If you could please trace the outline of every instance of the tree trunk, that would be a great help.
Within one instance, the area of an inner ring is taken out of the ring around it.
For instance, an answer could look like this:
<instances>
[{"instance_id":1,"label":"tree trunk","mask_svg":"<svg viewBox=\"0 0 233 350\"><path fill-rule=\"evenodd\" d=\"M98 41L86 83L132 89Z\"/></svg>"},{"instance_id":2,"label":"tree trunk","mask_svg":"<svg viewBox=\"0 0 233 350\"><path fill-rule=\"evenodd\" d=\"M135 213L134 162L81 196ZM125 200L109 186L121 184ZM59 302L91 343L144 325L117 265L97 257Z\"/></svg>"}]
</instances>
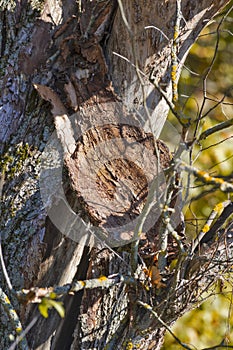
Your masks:
<instances>
[{"instance_id":1,"label":"tree trunk","mask_svg":"<svg viewBox=\"0 0 233 350\"><path fill-rule=\"evenodd\" d=\"M137 301L141 301L153 306L160 317L169 325L191 307L196 299L191 283L174 287L176 276L167 270L147 288L144 268L139 263L135 272L130 264L130 243L135 241L134 230L148 196L154 173L160 174L169 165L170 155L166 145L153 139L158 137L167 117L169 105L149 80L152 69L156 80L171 101L172 94L171 77L172 44L176 19L176 1L123 0L123 14L117 1L68 0L64 1L21 1L15 2L4 1L1 5L1 133L1 187L2 191L1 214L1 232L3 255L11 282L15 290L62 285L78 280L85 280L117 274L138 276L137 285L121 282L107 289L98 288L81 291L63 298L66 312L64 320L53 310L48 320L39 315L38 308L19 304L16 308L25 328L36 315L39 319L26 336L31 349L105 349L160 349L165 331L164 325ZM205 0L197 2L183 0L181 24L178 47L178 75L190 47L206 24L228 1L224 0ZM154 211L155 218L146 222L141 242L141 259L146 260L146 248L158 248L158 228L161 224L158 213ZM1 317L0 342L2 350L9 347L9 335L14 332L4 311ZM178 248L171 239L169 255L177 254ZM165 181L158 176L157 184L162 193ZM1 274L1 284L10 296L5 280ZM99 162L92 156L96 151Z\"/></svg>"}]
</instances>

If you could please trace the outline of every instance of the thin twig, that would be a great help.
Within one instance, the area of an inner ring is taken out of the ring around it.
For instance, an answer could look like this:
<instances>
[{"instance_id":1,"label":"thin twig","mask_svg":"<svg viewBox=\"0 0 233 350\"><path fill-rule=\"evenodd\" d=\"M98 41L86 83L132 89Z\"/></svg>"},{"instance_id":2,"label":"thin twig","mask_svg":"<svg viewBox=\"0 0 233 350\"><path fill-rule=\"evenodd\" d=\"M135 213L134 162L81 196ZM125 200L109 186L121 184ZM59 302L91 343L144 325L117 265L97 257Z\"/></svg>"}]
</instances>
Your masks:
<instances>
[{"instance_id":1,"label":"thin twig","mask_svg":"<svg viewBox=\"0 0 233 350\"><path fill-rule=\"evenodd\" d=\"M8 274L5 264L2 251L1 238L1 232L0 234L0 260L2 268L3 274L4 276L9 289L10 290L14 289L13 288Z\"/></svg>"},{"instance_id":2,"label":"thin twig","mask_svg":"<svg viewBox=\"0 0 233 350\"><path fill-rule=\"evenodd\" d=\"M207 79L214 65L217 55L220 39L220 28L222 24L225 20L226 18L232 10L233 8L233 6L232 5L229 9L221 19L219 24L218 25L216 30L217 36L217 38L214 53L212 59L208 68L203 78L203 92L204 96L203 99L199 113L198 118L195 129L194 133L194 137L195 137L199 126L200 120L202 119L202 115L205 105L207 97L207 89L206 85L207 83Z\"/></svg>"},{"instance_id":3,"label":"thin twig","mask_svg":"<svg viewBox=\"0 0 233 350\"><path fill-rule=\"evenodd\" d=\"M193 244L192 251L193 253L197 247L200 243L202 243L203 238L208 241L213 235L217 233L218 230L225 221L226 219L229 215L229 208L230 210L230 214L233 210L233 206L230 200L228 200L217 204L211 212L211 213L208 219L198 235ZM212 224L217 215L221 213L223 211L223 219L221 215L219 218L210 232L210 229ZM227 215L224 215L226 213L227 211Z\"/></svg>"},{"instance_id":4,"label":"thin twig","mask_svg":"<svg viewBox=\"0 0 233 350\"><path fill-rule=\"evenodd\" d=\"M207 150L220 144L226 141L228 141L228 140L233 138L233 136L230 136L220 141L210 145L206 147L202 148L201 149L200 151L202 152Z\"/></svg>"},{"instance_id":5,"label":"thin twig","mask_svg":"<svg viewBox=\"0 0 233 350\"><path fill-rule=\"evenodd\" d=\"M174 334L169 326L163 321L152 307L148 304L138 300L137 303L137 304L142 306L147 310L153 314L153 315L164 327L174 338L183 348L190 350L193 350L188 345L180 341L180 339Z\"/></svg>"},{"instance_id":6,"label":"thin twig","mask_svg":"<svg viewBox=\"0 0 233 350\"><path fill-rule=\"evenodd\" d=\"M224 348L229 349L233 349L233 345L224 345L220 343L219 345L213 346L207 348L203 348L200 350L208 350L223 349L223 348L226 349Z\"/></svg>"},{"instance_id":7,"label":"thin twig","mask_svg":"<svg viewBox=\"0 0 233 350\"><path fill-rule=\"evenodd\" d=\"M23 339L28 333L33 326L34 326L38 319L38 317L34 317L32 320L22 333L18 336L17 337L13 344L12 344L8 350L15 350L17 346Z\"/></svg>"},{"instance_id":8,"label":"thin twig","mask_svg":"<svg viewBox=\"0 0 233 350\"><path fill-rule=\"evenodd\" d=\"M195 175L195 176L206 184L213 184L217 186L221 191L226 192L233 192L233 184L223 180L222 178L216 177L211 176L208 172L200 170L192 166L187 165L185 162L178 160L175 162L177 163L177 167L181 170L187 171L187 172L192 174Z\"/></svg>"},{"instance_id":9,"label":"thin twig","mask_svg":"<svg viewBox=\"0 0 233 350\"><path fill-rule=\"evenodd\" d=\"M135 279L130 276L125 276L117 274L118 275L105 276L101 276L98 278L85 280L75 281L71 284L67 284L62 286L56 286L44 288L38 288L24 289L16 292L17 299L22 302L40 303L43 297L50 298L52 292L53 297L55 294L57 298L72 293L85 289L104 288L109 288L114 285L121 283L130 284L135 284Z\"/></svg>"},{"instance_id":10,"label":"thin twig","mask_svg":"<svg viewBox=\"0 0 233 350\"><path fill-rule=\"evenodd\" d=\"M149 25L151 26L146 26L145 29L154 29L160 32L168 42L169 40L169 39L167 35L159 28L155 26Z\"/></svg>"},{"instance_id":11,"label":"thin twig","mask_svg":"<svg viewBox=\"0 0 233 350\"><path fill-rule=\"evenodd\" d=\"M199 140L205 139L206 138L214 133L215 133L222 130L232 126L233 124L233 118L218 124L213 127L206 130L200 135Z\"/></svg>"}]
</instances>

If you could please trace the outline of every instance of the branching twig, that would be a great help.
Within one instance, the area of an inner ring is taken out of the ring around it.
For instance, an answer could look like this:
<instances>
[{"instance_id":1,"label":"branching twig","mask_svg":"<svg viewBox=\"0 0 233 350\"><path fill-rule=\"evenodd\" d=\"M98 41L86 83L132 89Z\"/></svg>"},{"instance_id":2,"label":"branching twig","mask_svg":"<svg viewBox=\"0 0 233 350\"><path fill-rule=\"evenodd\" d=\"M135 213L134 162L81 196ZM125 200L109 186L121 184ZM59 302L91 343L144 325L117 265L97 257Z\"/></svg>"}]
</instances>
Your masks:
<instances>
[{"instance_id":1,"label":"branching twig","mask_svg":"<svg viewBox=\"0 0 233 350\"><path fill-rule=\"evenodd\" d=\"M174 338L183 348L190 350L192 350L188 345L180 341L180 339L174 334L169 326L163 321L152 307L148 304L138 300L137 303L137 304L142 306L147 310L153 314L153 315L159 322Z\"/></svg>"},{"instance_id":2,"label":"branching twig","mask_svg":"<svg viewBox=\"0 0 233 350\"><path fill-rule=\"evenodd\" d=\"M174 116L176 117L179 122L184 128L188 128L190 125L190 118L189 118L185 116L181 115L180 111L177 111L173 103L171 102L170 101L166 94L160 87L154 75L154 70L152 70L152 71L149 78L150 81L159 92L161 95L165 100Z\"/></svg>"},{"instance_id":3,"label":"branching twig","mask_svg":"<svg viewBox=\"0 0 233 350\"><path fill-rule=\"evenodd\" d=\"M233 6L230 7L230 8L221 19L221 20L217 27L216 34L217 32L217 38L214 53L212 59L208 68L203 78L203 92L204 96L203 99L197 120L197 121L194 133L194 137L195 137L199 126L199 123L202 118L203 112L207 98L207 86L206 88L207 83L207 79L214 65L217 55L220 39L220 30L221 26L225 20L226 18L232 10L233 8Z\"/></svg>"}]
</instances>

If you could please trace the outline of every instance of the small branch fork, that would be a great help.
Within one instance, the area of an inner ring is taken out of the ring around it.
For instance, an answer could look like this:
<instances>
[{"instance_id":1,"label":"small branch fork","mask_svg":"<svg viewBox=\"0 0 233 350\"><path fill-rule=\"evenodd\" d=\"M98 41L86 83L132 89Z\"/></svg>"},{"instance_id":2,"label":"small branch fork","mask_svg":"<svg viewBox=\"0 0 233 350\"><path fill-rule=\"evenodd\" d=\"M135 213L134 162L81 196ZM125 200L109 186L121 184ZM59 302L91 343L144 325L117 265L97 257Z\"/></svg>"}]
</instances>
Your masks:
<instances>
[{"instance_id":1,"label":"small branch fork","mask_svg":"<svg viewBox=\"0 0 233 350\"><path fill-rule=\"evenodd\" d=\"M55 293L57 298L65 295L70 294L84 289L105 288L109 288L119 283L124 283L130 285L136 285L137 283L136 279L130 276L124 276L119 274L108 276L109 277L104 276L94 279L79 281L69 284L62 286L58 286L47 288L32 288L28 290L22 290L17 292L16 295L20 302L27 303L40 303L43 298L55 297ZM144 308L150 312L159 322L174 338L184 349L192 350L193 349L184 343L173 333L171 329L161 318L157 313L152 306L137 299L136 303ZM21 346L23 350L28 350L27 344L25 338L23 338ZM16 318L15 326L16 324L19 328L21 325L17 317ZM2 295L0 292L0 301L2 302ZM218 349L219 345L213 347ZM233 346L228 346L229 348L233 348ZM207 348L202 350L207 350L211 348ZM3 298L7 298L4 294ZM34 323L37 321L35 319ZM23 341L25 341L24 346Z\"/></svg>"},{"instance_id":2,"label":"small branch fork","mask_svg":"<svg viewBox=\"0 0 233 350\"><path fill-rule=\"evenodd\" d=\"M105 288L109 288L117 284L122 283L136 287L139 281L144 287L143 280L129 276L125 276L118 274L114 275L108 276L101 276L98 278L80 281L76 281L71 284L67 284L63 286L58 286L46 288L33 288L26 290L24 289L20 291L14 292L15 295L20 302L24 304L31 303L40 303L45 298L58 298L65 295L74 293L84 289ZM22 326L19 319L8 298L0 288L0 302L4 307L17 333L21 336L20 341L21 339L20 345L23 350L29 350L26 339L21 337L26 331L22 332ZM225 210L231 206L231 214L233 211L233 204L229 201L217 205L214 209L201 232L203 235L198 238L196 246L204 238L204 234L208 232L212 221L215 219L216 215ZM191 350L189 346L181 341L171 330L169 326L165 323L157 313L152 306L139 300L136 303L149 311L157 319L183 348ZM233 348L233 346L228 346L228 348ZM218 349L219 345L214 348ZM218 223L218 218L215 223Z\"/></svg>"},{"instance_id":3,"label":"small branch fork","mask_svg":"<svg viewBox=\"0 0 233 350\"><path fill-rule=\"evenodd\" d=\"M180 340L172 331L170 327L166 324L156 312L149 304L139 301L137 301L137 304L143 307L151 313L159 322L173 337L177 342L180 345L185 349L189 350L193 350L194 349L181 341ZM229 349L227 348L233 349L233 346L228 345L224 345L225 341L223 340L220 344L206 348L200 349L203 350L209 350L226 348Z\"/></svg>"},{"instance_id":4,"label":"small branch fork","mask_svg":"<svg viewBox=\"0 0 233 350\"><path fill-rule=\"evenodd\" d=\"M174 334L169 326L163 321L152 307L148 304L141 301L137 301L137 304L143 307L151 313L159 322L174 338L183 348L190 350L193 350L188 345L180 341L180 339Z\"/></svg>"},{"instance_id":5,"label":"small branch fork","mask_svg":"<svg viewBox=\"0 0 233 350\"><path fill-rule=\"evenodd\" d=\"M222 24L223 24L227 17L229 15L233 8L233 6L231 6L221 19L218 25L216 30L217 38L214 53L208 68L205 73L204 75L202 85L203 83L203 98L201 106L198 113L198 116L196 121L196 125L194 133L194 137L196 137L197 131L201 120L212 110L210 109L205 113L203 113L206 103L209 99L207 96L207 80L216 60L219 46L220 42L220 33ZM214 109L220 104L222 103L225 97L224 97L212 108ZM203 139L208 136L208 132L201 134L201 138ZM209 133L211 134L216 131L219 131L212 128L212 131ZM227 127L229 126L224 126Z\"/></svg>"},{"instance_id":6,"label":"small branch fork","mask_svg":"<svg viewBox=\"0 0 233 350\"><path fill-rule=\"evenodd\" d=\"M181 125L186 129L190 126L190 118L181 114L181 112L173 102L171 102L164 91L162 90L157 81L157 79L154 75L154 68L151 72L149 79L149 80L159 92L161 95L165 100L174 116L175 116Z\"/></svg>"}]
</instances>

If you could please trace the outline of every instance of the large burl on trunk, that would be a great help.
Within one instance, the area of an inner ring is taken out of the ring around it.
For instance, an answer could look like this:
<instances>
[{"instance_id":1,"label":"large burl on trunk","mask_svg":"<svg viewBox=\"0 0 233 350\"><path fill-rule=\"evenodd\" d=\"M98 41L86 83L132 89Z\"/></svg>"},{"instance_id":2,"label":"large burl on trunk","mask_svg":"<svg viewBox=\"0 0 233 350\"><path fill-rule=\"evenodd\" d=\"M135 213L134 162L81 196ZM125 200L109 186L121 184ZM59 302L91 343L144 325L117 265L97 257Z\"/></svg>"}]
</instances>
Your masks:
<instances>
[{"instance_id":1,"label":"large burl on trunk","mask_svg":"<svg viewBox=\"0 0 233 350\"><path fill-rule=\"evenodd\" d=\"M1 129L0 133L2 158L1 189L2 194L1 233L3 253L8 273L15 290L54 286L105 276L118 276L118 283L108 288L87 289L63 297L66 314L64 320L53 310L48 319L43 318L36 307L19 303L16 309L25 327L37 316L37 321L27 334L29 349L160 349L165 331L164 321L169 326L198 300L198 283L206 278L199 268L209 265L208 282L214 279L214 266L208 264L206 256L198 258L197 268L193 270L186 252L189 248L183 240L183 226L181 221L178 189L179 179L173 171L171 155L166 145L157 139L165 122L170 107L149 79L152 69L156 81L171 100L171 67L172 47L177 11L177 1L127 0L122 2L113 0L49 1L33 1L1 2ZM182 13L178 47L178 75L190 47L204 26L228 1L224 0L211 0L195 1L183 0L181 6ZM174 207L174 225L180 236L177 241L165 232L167 228L161 215L165 213L160 205L165 193L167 207ZM0 330L0 347L5 350L9 345L8 335L13 332L7 316L3 313ZM169 267L175 257L178 261L174 269ZM3 288L7 291L5 280L1 274ZM168 240L167 248L163 251L164 240ZM150 304L154 310L147 309ZM125 280L122 276L132 277Z\"/></svg>"}]
</instances>

